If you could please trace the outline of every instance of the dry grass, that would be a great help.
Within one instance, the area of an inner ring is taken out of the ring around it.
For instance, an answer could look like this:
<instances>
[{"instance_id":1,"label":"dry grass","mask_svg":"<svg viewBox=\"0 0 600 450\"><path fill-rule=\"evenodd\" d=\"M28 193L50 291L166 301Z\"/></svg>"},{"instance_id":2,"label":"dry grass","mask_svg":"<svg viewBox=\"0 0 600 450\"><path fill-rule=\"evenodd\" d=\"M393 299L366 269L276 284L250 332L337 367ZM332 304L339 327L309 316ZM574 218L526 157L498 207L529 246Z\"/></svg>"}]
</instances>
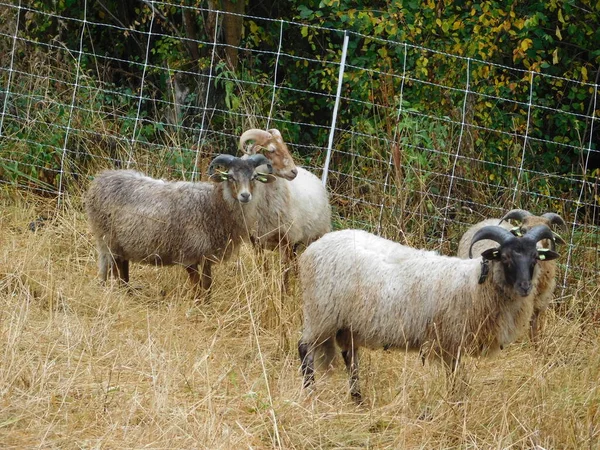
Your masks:
<instances>
[{"instance_id":1,"label":"dry grass","mask_svg":"<svg viewBox=\"0 0 600 450\"><path fill-rule=\"evenodd\" d=\"M420 364L416 355L399 352L364 351L361 370L368 405L357 408L348 397L346 376L341 368L319 380L313 397L302 392L296 347L301 325L301 311L297 285L292 296L281 298L276 258L271 259L272 270L267 272L248 248L242 252L240 261L217 266L214 297L192 321L185 314L191 304L183 269L132 266L132 282L137 288L131 294L116 286L101 287L96 279L95 250L77 197L66 202L64 210L33 233L27 226L54 204L16 192L1 193L0 238L0 448L12 448L287 448L563 448L600 449L600 354L597 307L583 307L597 302L598 288L570 292L565 313L549 313L540 351L521 341L492 360L467 360L469 386L460 403L450 399L439 367Z\"/></svg>"}]
</instances>

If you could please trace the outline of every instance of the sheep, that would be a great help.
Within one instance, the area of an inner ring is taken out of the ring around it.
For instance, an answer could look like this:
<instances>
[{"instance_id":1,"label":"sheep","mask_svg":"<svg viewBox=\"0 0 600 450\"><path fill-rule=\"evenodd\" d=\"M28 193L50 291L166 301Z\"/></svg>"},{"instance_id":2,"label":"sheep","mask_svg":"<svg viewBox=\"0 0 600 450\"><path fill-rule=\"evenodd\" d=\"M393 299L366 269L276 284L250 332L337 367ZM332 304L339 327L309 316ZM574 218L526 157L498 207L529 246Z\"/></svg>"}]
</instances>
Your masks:
<instances>
[{"instance_id":1,"label":"sheep","mask_svg":"<svg viewBox=\"0 0 600 450\"><path fill-rule=\"evenodd\" d=\"M492 355L516 339L525 329L533 309L532 298L539 275L538 261L556 259L559 255L551 249L535 248L539 240L552 237L552 232L546 225L532 228L523 238L516 237L502 227L489 226L477 231L471 245L483 239L490 239L498 243L498 247L486 250L479 259L464 259L439 255L435 252L411 248L360 230L343 230L329 233L309 246L299 259L299 272L303 303L303 331L298 346L305 389L314 383L314 355L321 356L326 368L331 364L337 342L349 374L351 395L358 403L362 400L358 382L358 348L363 345L372 348L396 348L419 351L423 355L440 359L451 375L458 369L460 355Z\"/></svg>"},{"instance_id":2,"label":"sheep","mask_svg":"<svg viewBox=\"0 0 600 450\"><path fill-rule=\"evenodd\" d=\"M265 156L270 159L274 174L279 177L276 182L265 187L264 201L257 205L259 213L254 242L259 249L281 250L285 269L283 286L287 291L289 287L289 267L294 265L297 245L302 244L306 246L331 230L331 209L327 191L318 177L305 169L295 166L286 144L277 129L263 130L249 129L240 136L239 147L248 154L253 154L262 148L266 149ZM252 139L255 143L246 150L245 144Z\"/></svg>"},{"instance_id":3,"label":"sheep","mask_svg":"<svg viewBox=\"0 0 600 450\"><path fill-rule=\"evenodd\" d=\"M212 284L211 263L229 259L236 252L242 240L248 240L247 224L256 220L257 206L262 200L256 187L256 182L271 183L277 179L273 175L256 171L257 167L266 164L270 171L269 160L262 155L255 155L245 160L229 155L224 154L215 156L208 169L210 182L173 182L154 179L132 170L110 170L100 173L91 184L85 196L85 207L92 232L95 238L99 255L98 265L100 281L106 282L109 270L124 283L129 283L129 261L160 265L180 264L184 266L197 293L199 284L208 293ZM214 171L219 166L228 171ZM198 264L202 269L202 275L198 270Z\"/></svg>"},{"instance_id":4,"label":"sheep","mask_svg":"<svg viewBox=\"0 0 600 450\"><path fill-rule=\"evenodd\" d=\"M457 255L462 258L468 258L469 247L472 238L479 229L491 225L499 225L519 235L526 233L535 226L543 224L549 227L555 225L566 229L566 223L560 215L551 212L545 213L540 216L536 216L523 209L512 209L500 219L487 219L480 222L468 229L460 240ZM530 339L534 344L538 342L538 329L540 320L551 301L556 285L556 273L557 267L555 261L542 261L541 266L541 271L534 298L534 307L529 330ZM488 239L477 243L473 248L473 254L479 256L485 250L492 247L496 244ZM554 242L565 245L565 241L555 232L553 241L541 241L540 245L544 247L554 246ZM512 219L522 222L518 227L514 227L506 221Z\"/></svg>"}]
</instances>

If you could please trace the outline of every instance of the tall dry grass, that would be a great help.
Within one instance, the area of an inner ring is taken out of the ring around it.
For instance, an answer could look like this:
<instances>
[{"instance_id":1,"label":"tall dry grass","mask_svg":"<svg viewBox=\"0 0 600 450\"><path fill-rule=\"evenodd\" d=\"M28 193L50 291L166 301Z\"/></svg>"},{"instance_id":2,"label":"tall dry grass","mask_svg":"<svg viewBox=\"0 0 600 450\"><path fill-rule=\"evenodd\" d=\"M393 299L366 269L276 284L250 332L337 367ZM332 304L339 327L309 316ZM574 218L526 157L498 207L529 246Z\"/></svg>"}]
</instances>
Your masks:
<instances>
[{"instance_id":1,"label":"tall dry grass","mask_svg":"<svg viewBox=\"0 0 600 450\"><path fill-rule=\"evenodd\" d=\"M437 448L600 449L600 364L598 286L588 282L569 290L560 313L550 310L538 351L525 340L514 344L493 359L467 360L468 387L459 401L449 395L441 368L428 364L423 367L417 355L400 352L363 351L361 372L367 404L356 407L349 398L345 373L340 366L331 374L319 379L313 396L302 392L296 345L301 330L301 303L297 285L290 296L280 296L280 270L276 255L269 259L270 270L248 249L243 249L239 260L215 267L214 298L190 321L185 315L191 304L184 269L132 265L132 292L115 286L101 286L96 279L95 251L78 196L67 198L61 211L54 211L54 202L7 189L1 193L0 224L0 448L208 448L212 449L271 448L300 449L327 448ZM28 226L42 215L48 217L32 232Z\"/></svg>"}]
</instances>

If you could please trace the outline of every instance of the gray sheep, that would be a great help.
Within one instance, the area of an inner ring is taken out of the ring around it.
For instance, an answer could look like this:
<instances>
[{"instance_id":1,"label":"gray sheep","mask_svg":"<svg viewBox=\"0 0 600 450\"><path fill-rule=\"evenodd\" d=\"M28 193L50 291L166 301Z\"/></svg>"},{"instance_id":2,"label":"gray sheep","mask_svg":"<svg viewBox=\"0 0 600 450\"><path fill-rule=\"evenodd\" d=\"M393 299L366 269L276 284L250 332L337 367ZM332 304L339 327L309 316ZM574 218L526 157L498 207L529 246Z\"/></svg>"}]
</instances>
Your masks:
<instances>
[{"instance_id":1,"label":"gray sheep","mask_svg":"<svg viewBox=\"0 0 600 450\"><path fill-rule=\"evenodd\" d=\"M322 356L326 367L330 364L337 342L349 374L351 395L357 401L362 400L358 382L358 348L363 345L372 348L394 348L420 351L423 355L440 358L449 371L457 369L461 355L490 355L512 342L525 331L533 309L532 296L537 284L540 271L538 261L555 259L559 254L549 249L537 249L537 241L552 238L552 231L546 226L535 227L522 238L516 237L502 227L488 226L475 233L471 245L483 239L490 239L497 243L496 247L485 251L478 259L463 259L438 255L434 252L407 247L360 230L345 230L329 233L309 246L299 259L300 279L304 305L303 333L298 346L305 388L313 384L315 352Z\"/></svg>"},{"instance_id":2,"label":"gray sheep","mask_svg":"<svg viewBox=\"0 0 600 450\"><path fill-rule=\"evenodd\" d=\"M460 240L457 255L462 258L468 258L470 243L476 232L485 226L494 225L499 225L518 235L523 235L537 225L556 226L566 229L566 223L560 215L550 212L537 216L524 209L513 209L499 219L486 219L474 225L467 230ZM540 319L551 302L556 285L556 274L557 268L556 261L544 261L540 263L541 270L539 279L534 296L534 307L530 325L530 338L535 344L538 340L538 331ZM480 256L486 250L495 246L495 242L488 240L483 240L474 245L472 251L473 255ZM554 247L554 242L565 245L565 241L555 232L553 242L544 240L538 244L544 247ZM517 227L513 227L507 220L516 220L521 223Z\"/></svg>"},{"instance_id":3,"label":"gray sheep","mask_svg":"<svg viewBox=\"0 0 600 450\"><path fill-rule=\"evenodd\" d=\"M129 261L160 265L180 264L185 267L195 288L211 289L211 263L229 259L236 251L241 242L248 237L247 225L256 221L257 205L262 199L253 197L255 182L270 183L276 180L273 175L255 172L256 167L266 164L270 170L269 161L262 155L256 155L245 160L229 155L218 155L211 163L209 168L210 182L171 182L150 178L138 172L129 170L110 170L100 173L91 184L85 198L85 206L91 229L95 237L99 255L99 276L102 281L106 281L109 271L125 283L129 282ZM220 166L227 171L214 171ZM201 276L197 265L202 267Z\"/></svg>"}]
</instances>

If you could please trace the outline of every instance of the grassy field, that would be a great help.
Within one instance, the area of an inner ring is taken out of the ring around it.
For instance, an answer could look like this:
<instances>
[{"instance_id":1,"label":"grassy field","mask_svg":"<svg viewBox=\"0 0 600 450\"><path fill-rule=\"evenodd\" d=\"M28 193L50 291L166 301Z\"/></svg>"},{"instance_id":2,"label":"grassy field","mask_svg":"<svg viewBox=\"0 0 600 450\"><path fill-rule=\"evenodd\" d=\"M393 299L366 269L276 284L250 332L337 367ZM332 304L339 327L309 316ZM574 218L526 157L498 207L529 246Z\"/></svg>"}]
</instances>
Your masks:
<instances>
[{"instance_id":1,"label":"grassy field","mask_svg":"<svg viewBox=\"0 0 600 450\"><path fill-rule=\"evenodd\" d=\"M363 351L361 372L366 405L354 406L348 394L347 379L341 364L329 375L318 379L314 395L302 391L296 347L301 327L301 304L297 285L290 296L281 296L277 255L271 255L269 271L248 247L242 250L239 260L215 267L214 297L191 319L185 316L192 303L183 268L158 268L132 264L132 292L113 286L101 286L96 277L96 256L79 197L67 198L60 212L53 211L56 202L5 189L0 197L0 448L157 448L262 449L368 448L387 449L439 448L600 449L600 315L598 277L580 286L570 286L559 307L549 311L538 350L525 339L512 345L494 359L466 359L468 387L459 400L449 395L442 368L421 363L417 355L400 352ZM49 217L32 231L29 224L42 216Z\"/></svg>"}]
</instances>

